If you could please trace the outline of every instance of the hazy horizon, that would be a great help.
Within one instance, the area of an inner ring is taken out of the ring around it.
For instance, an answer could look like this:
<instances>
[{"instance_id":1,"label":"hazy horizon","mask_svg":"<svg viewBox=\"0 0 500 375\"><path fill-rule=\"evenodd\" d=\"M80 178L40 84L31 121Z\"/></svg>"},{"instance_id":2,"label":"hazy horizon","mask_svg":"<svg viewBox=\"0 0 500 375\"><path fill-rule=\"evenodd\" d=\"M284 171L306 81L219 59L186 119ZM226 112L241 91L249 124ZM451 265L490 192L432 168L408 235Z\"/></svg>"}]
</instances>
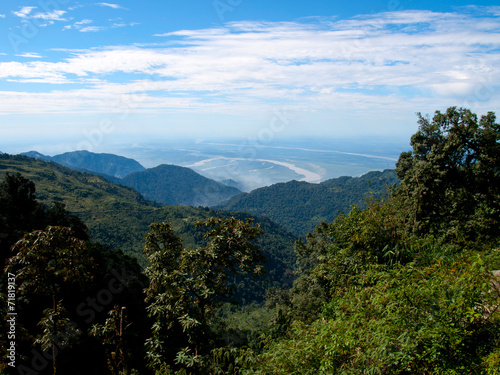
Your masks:
<instances>
[{"instance_id":1,"label":"hazy horizon","mask_svg":"<svg viewBox=\"0 0 500 375\"><path fill-rule=\"evenodd\" d=\"M250 191L256 188L293 180L315 183L342 176L356 177L375 170L393 169L400 153L409 149L409 145L396 141L390 142L384 139L338 139L334 140L309 138L299 140L287 139L289 140L276 139L265 141L257 139L212 140L190 140L136 144L128 146L116 145L107 149L87 150L96 153L113 154L136 160L146 168L152 168L162 164L169 164L187 167L209 178L219 181L232 180L238 183L240 188L245 191ZM48 156L74 151L68 150L61 152L50 153L32 149L18 152L36 151Z\"/></svg>"}]
</instances>

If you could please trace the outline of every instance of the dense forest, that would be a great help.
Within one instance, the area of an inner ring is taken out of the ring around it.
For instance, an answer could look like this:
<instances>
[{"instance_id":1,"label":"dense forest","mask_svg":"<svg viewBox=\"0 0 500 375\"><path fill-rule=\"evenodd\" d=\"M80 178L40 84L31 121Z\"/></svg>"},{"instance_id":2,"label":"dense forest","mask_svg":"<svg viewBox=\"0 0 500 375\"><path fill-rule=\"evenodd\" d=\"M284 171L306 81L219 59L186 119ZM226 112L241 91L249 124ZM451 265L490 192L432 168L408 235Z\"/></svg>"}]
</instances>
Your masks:
<instances>
[{"instance_id":1,"label":"dense forest","mask_svg":"<svg viewBox=\"0 0 500 375\"><path fill-rule=\"evenodd\" d=\"M22 173L5 173L0 188L0 244L5 268L1 282L1 299L8 312L2 321L4 349L1 371L7 374L403 374L500 374L500 126L491 112L479 118L468 109L452 107L431 117L418 114L419 129L411 138L412 150L401 154L395 169L400 184L394 184L385 196L369 198L364 207L355 207L318 226L293 245L297 264L286 272L293 272L293 285L271 283L263 301L237 298L249 280L265 279L271 271L261 245L267 228L249 215L190 208L206 214L198 220L184 220L196 240L187 244L179 234L179 226L165 220L167 209L143 199L129 188L115 186L96 176L75 173L75 186L94 185L94 193L108 204L114 201L95 186L124 190L137 209L163 213L163 219L152 221L142 242L142 260L95 239L84 215L66 209L65 202L41 203L36 196L37 184L48 180L33 181ZM44 169L53 179L54 189L64 190L58 180L68 181L52 169ZM22 160L0 154L12 163L19 163L30 172ZM13 171L10 163L5 172Z\"/></svg>"},{"instance_id":2,"label":"dense forest","mask_svg":"<svg viewBox=\"0 0 500 375\"><path fill-rule=\"evenodd\" d=\"M91 171L119 179L124 177L131 173L146 170L139 162L132 159L112 154L98 154L83 150L79 150L51 156L41 154L35 151L26 152L21 154L46 161L52 161L64 166L77 170L84 171Z\"/></svg>"},{"instance_id":3,"label":"dense forest","mask_svg":"<svg viewBox=\"0 0 500 375\"><path fill-rule=\"evenodd\" d=\"M200 175L189 168L171 165L162 164L154 168L150 168L143 171L135 172L123 177L120 183L133 188L142 194L145 198L165 204L174 205L213 206L234 196L241 193L237 188L228 186Z\"/></svg>"},{"instance_id":4,"label":"dense forest","mask_svg":"<svg viewBox=\"0 0 500 375\"><path fill-rule=\"evenodd\" d=\"M164 164L151 168L145 168L135 160L118 155L85 151L74 151L52 156L43 155L35 151L31 151L20 154L44 161L51 161L74 170L104 177L113 183L131 187L147 199L169 205L214 206L242 192L238 189L202 176L189 168L173 165Z\"/></svg>"},{"instance_id":5,"label":"dense forest","mask_svg":"<svg viewBox=\"0 0 500 375\"><path fill-rule=\"evenodd\" d=\"M394 170L385 170L383 171L373 171L358 177L350 177L346 176L327 180L321 183L310 183L303 181L290 181L256 189L250 192L234 196L216 207L226 210L239 212L240 211L251 213L257 215L264 215L298 235L304 236L323 221L330 222L340 213L349 211L351 205L356 205L360 208L366 207L366 198L371 197L379 198L388 194L388 187L400 182Z\"/></svg>"}]
</instances>

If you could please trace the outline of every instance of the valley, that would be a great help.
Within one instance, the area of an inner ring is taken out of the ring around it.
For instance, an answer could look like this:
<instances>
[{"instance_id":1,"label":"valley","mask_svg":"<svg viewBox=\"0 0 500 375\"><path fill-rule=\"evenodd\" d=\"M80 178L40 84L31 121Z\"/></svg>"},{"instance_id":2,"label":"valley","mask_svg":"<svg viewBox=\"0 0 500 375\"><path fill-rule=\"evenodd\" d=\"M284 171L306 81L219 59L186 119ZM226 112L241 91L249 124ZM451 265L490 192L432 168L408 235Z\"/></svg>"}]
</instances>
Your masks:
<instances>
[{"instance_id":1,"label":"valley","mask_svg":"<svg viewBox=\"0 0 500 375\"><path fill-rule=\"evenodd\" d=\"M240 139L215 142L211 140L182 141L140 144L125 147L121 146L111 147L113 152L133 158L146 167L153 167L163 163L187 167L207 177L217 181L231 180L237 182L237 187L244 192L249 192L257 188L294 180L316 183L341 176L359 176L373 170L393 169L400 153L408 149L407 141L374 138L369 140L351 139L331 139L305 138L299 142L291 140L280 140L276 139L271 142L266 142L255 139Z\"/></svg>"},{"instance_id":2,"label":"valley","mask_svg":"<svg viewBox=\"0 0 500 375\"><path fill-rule=\"evenodd\" d=\"M135 160L118 155L93 153L86 151L69 152L51 157L32 151L23 155L51 161L58 161L67 167L80 171L99 175L116 184L128 186L132 188L148 200L171 206L203 206L214 207L232 212L245 212L255 215L264 215L299 236L304 236L323 221L330 222L340 213L350 211L352 204L362 208L366 206L366 199L386 196L390 187L399 183L394 170L372 171L357 177L342 176L321 181L327 170L309 162L308 170L298 167L294 164L275 160L234 158L223 156L217 156L199 161L184 167L167 164L146 168ZM238 189L245 185L241 175L254 183L261 181L264 174L275 179L280 172L285 177L285 170L289 171L289 177L296 177L290 181L280 182L254 189L250 193L245 193ZM361 159L390 161L391 157L344 152L340 154ZM277 147L265 157L279 157L273 151L292 153L298 150L288 147ZM213 176L218 171L229 171L233 174ZM231 177L220 182L205 176L211 176L216 178ZM300 148L304 152L311 152L315 150ZM244 171L243 167L254 169ZM322 173L311 172L315 170Z\"/></svg>"}]
</instances>

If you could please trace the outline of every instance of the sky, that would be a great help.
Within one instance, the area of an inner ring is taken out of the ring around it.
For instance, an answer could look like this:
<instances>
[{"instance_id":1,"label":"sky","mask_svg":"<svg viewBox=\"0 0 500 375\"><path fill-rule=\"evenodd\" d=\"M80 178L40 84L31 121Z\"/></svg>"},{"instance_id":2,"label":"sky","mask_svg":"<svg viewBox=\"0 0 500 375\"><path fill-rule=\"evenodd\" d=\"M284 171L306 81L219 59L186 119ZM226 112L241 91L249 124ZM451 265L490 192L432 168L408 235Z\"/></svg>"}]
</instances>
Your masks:
<instances>
[{"instance_id":1,"label":"sky","mask_svg":"<svg viewBox=\"0 0 500 375\"><path fill-rule=\"evenodd\" d=\"M418 129L416 113L430 114L454 106L469 108L479 115L492 111L498 113L500 106L500 8L495 1L359 0L355 1L309 0L186 0L139 1L125 0L105 2L58 0L13 0L0 2L0 151L14 153L35 149L48 154L79 149L103 152L114 143L123 146L180 139L259 139L263 142L282 139L321 138L363 138L381 137L407 139Z\"/></svg>"}]
</instances>

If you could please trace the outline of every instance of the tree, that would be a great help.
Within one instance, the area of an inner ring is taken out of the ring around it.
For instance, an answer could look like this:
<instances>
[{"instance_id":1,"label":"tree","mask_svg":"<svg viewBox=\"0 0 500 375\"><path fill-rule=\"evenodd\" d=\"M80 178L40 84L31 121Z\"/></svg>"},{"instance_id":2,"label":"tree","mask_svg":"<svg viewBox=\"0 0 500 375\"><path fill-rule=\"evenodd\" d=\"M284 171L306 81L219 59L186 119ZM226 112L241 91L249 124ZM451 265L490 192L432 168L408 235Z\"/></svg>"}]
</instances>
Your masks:
<instances>
[{"instance_id":1,"label":"tree","mask_svg":"<svg viewBox=\"0 0 500 375\"><path fill-rule=\"evenodd\" d=\"M109 311L109 318L106 319L104 325L98 324L94 324L90 332L92 335L101 339L105 347L108 369L112 375L125 375L129 374L128 367L128 362L130 354L125 347L125 331L132 325L127 323L126 307L115 305L113 309Z\"/></svg>"},{"instance_id":2,"label":"tree","mask_svg":"<svg viewBox=\"0 0 500 375\"><path fill-rule=\"evenodd\" d=\"M35 194L35 183L24 177L20 173L12 174L6 173L3 181L0 185L0 242L1 258L3 262L10 257L10 246L14 243L26 232L33 229L36 223L40 220L43 207L36 199Z\"/></svg>"},{"instance_id":3,"label":"tree","mask_svg":"<svg viewBox=\"0 0 500 375\"><path fill-rule=\"evenodd\" d=\"M451 107L444 113L437 111L432 119L425 117L418 113L419 130L411 138L412 151L401 154L397 164L397 173L402 182L399 194L404 196L412 214L408 221L410 230L415 234L430 233L460 242L480 240L490 240L496 237L500 223L500 125L495 122L496 118L494 113L490 112L478 120L477 115L467 109Z\"/></svg>"},{"instance_id":4,"label":"tree","mask_svg":"<svg viewBox=\"0 0 500 375\"><path fill-rule=\"evenodd\" d=\"M150 226L151 230L146 236L144 251L150 264L144 272L150 281L149 287L145 290L148 314L153 319L152 336L146 343L148 352L147 357L149 365L152 369L168 368L175 358L176 363L194 370L202 368L204 359L203 355L209 352L210 329L209 324L214 315L215 309L224 301L230 299L233 289L228 282L229 275L245 272L257 276L263 273L264 269L260 263L264 261L264 256L253 242L260 234L260 228L253 226L251 220L243 221L232 218L226 219L212 218L196 224L199 229L207 228L204 238L209 241L206 246L195 249L184 249L180 238L175 235L170 223L155 223Z\"/></svg>"},{"instance_id":5,"label":"tree","mask_svg":"<svg viewBox=\"0 0 500 375\"><path fill-rule=\"evenodd\" d=\"M277 340L266 340L263 352L246 361L246 370L243 374L462 374L493 374L492 365L498 362L498 346L500 322L500 312L498 308L500 297L499 290L491 288L492 275L487 270L481 258L463 259L453 262L437 262L427 267L417 267L413 264L392 267L373 265L357 277L357 282L325 304L322 316L310 325L298 321L292 322L287 336Z\"/></svg>"},{"instance_id":6,"label":"tree","mask_svg":"<svg viewBox=\"0 0 500 375\"><path fill-rule=\"evenodd\" d=\"M88 230L84 223L76 216L71 214L65 210L65 204L56 201L51 208L47 208L41 203L36 200L36 188L34 182L22 176L20 173L12 174L6 173L3 181L0 185L0 258L3 263L12 255L10 248L16 242L26 233L36 229L43 229L50 225L55 226L71 227L74 231L73 236L85 240L89 239Z\"/></svg>"},{"instance_id":7,"label":"tree","mask_svg":"<svg viewBox=\"0 0 500 375\"><path fill-rule=\"evenodd\" d=\"M88 257L85 242L73 236L73 232L70 228L49 226L44 230L31 232L27 234L13 246L13 251L17 254L9 260L5 271L16 274L16 280L19 284L18 293L32 297L36 295L48 297L50 306L44 310L39 326L43 328L43 332L36 342L41 344L43 350L49 349L52 351L53 373L56 374L57 366L56 358L60 349L67 348L70 337L78 333L71 325L65 313L61 298L65 287L72 284L78 284L83 287L84 283L90 279L90 270L93 264L92 258Z\"/></svg>"},{"instance_id":8,"label":"tree","mask_svg":"<svg viewBox=\"0 0 500 375\"><path fill-rule=\"evenodd\" d=\"M264 341L262 354L243 353L239 359L246 367L242 373L327 374L438 374L496 373L499 361L498 330L500 326L499 291L489 271L500 268L498 248L500 216L500 188L499 173L500 151L500 128L491 112L479 119L468 110L452 107L444 113L437 112L433 119L419 115L420 129L412 138L413 151L401 154L396 171L402 180L401 187L394 187L387 199L372 200L364 210L353 207L350 213L339 215L331 224L323 223L307 236L307 242L298 241L296 248L302 272L289 293L277 295L277 334Z\"/></svg>"}]
</instances>

